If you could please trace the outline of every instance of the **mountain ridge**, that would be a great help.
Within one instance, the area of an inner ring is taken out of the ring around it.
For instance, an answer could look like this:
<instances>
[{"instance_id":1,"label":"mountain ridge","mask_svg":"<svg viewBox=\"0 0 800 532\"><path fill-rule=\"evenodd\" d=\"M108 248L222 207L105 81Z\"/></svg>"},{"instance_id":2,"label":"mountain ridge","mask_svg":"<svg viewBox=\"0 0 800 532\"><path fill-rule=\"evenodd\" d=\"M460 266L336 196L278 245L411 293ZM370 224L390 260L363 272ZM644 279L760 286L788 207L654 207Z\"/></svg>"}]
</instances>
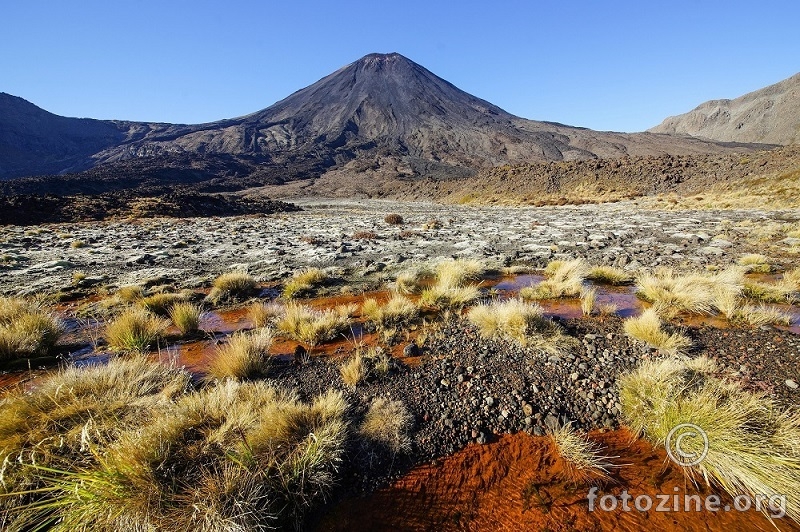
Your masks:
<instances>
[{"instance_id":1,"label":"mountain ridge","mask_svg":"<svg viewBox=\"0 0 800 532\"><path fill-rule=\"evenodd\" d=\"M163 174L164 164L190 170L224 166L221 162L230 161L230 170L209 170L208 178L253 176L271 183L319 176L335 168L357 172L367 169L397 176L414 177L427 176L449 178L473 175L482 168L535 161L592 159L636 155L684 154L723 152L747 147L648 133L595 132L589 129L521 118L462 90L400 54L370 54L339 69L266 108L240 117L192 125L66 118L44 111L24 100L42 116L38 131L8 109L8 99L0 100L0 180L26 175L89 172L93 176L113 176L134 165L146 174Z\"/></svg>"},{"instance_id":2,"label":"mountain ridge","mask_svg":"<svg viewBox=\"0 0 800 532\"><path fill-rule=\"evenodd\" d=\"M717 141L759 143L787 145L800 143L800 72L779 82L732 99L717 99L704 102L689 112L668 118L648 132L678 135L685 135Z\"/></svg>"}]
</instances>

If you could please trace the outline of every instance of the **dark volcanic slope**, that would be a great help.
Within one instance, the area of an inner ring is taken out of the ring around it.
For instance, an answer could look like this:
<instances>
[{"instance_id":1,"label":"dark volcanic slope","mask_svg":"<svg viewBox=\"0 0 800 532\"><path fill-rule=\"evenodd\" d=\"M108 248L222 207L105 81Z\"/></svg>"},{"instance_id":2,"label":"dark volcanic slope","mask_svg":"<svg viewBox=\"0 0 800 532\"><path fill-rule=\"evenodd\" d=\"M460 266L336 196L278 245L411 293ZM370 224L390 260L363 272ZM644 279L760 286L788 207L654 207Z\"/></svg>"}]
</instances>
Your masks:
<instances>
[{"instance_id":1,"label":"dark volcanic slope","mask_svg":"<svg viewBox=\"0 0 800 532\"><path fill-rule=\"evenodd\" d=\"M503 164L550 160L568 160L635 155L717 153L731 148L715 143L666 135L609 133L522 119L459 89L399 54L371 54L341 69L264 110L239 118L192 126L90 121L56 117L27 104L50 121L14 120L9 128L3 124L2 153L14 152L19 164L0 166L0 178L47 172L55 173L98 166L90 181L107 176L123 181L132 159L144 162L136 165L146 175L155 175L168 158L172 168L207 166L223 159L236 166L236 171L211 177L256 176L264 182L277 182L317 176L351 162L350 170L370 169L397 176L453 177L473 174L477 169ZM28 142L14 144L18 129L29 127ZM32 163L52 152L61 153L45 166ZM66 124L61 130L51 124L60 121Z\"/></svg>"},{"instance_id":2,"label":"dark volcanic slope","mask_svg":"<svg viewBox=\"0 0 800 532\"><path fill-rule=\"evenodd\" d=\"M785 145L800 143L800 73L778 83L750 93L732 100L727 99L707 101L688 113L668 118L663 123L648 131L660 133L689 135L721 141L780 144Z\"/></svg>"}]
</instances>

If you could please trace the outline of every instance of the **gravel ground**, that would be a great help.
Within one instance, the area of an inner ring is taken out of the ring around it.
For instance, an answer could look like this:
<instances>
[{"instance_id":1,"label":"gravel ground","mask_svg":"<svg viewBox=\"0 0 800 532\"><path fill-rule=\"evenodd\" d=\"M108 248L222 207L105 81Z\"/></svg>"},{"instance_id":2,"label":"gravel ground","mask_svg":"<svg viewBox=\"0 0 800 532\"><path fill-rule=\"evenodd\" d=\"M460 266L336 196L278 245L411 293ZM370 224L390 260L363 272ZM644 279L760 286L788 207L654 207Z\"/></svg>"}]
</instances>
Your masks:
<instances>
[{"instance_id":1,"label":"gravel ground","mask_svg":"<svg viewBox=\"0 0 800 532\"><path fill-rule=\"evenodd\" d=\"M662 265L701 268L709 264L727 265L745 252L753 251L745 230L735 230L738 221L749 220L764 223L778 219L795 219L796 213L749 211L645 211L628 202L570 207L522 208L476 207L384 201L298 200L303 212L223 218L152 219L87 223L46 224L34 227L4 226L0 232L0 292L29 294L74 291L73 273L87 274L80 286L133 284L156 278L171 280L183 287L198 287L225 269L246 269L263 281L282 279L295 270L312 265L339 268L349 277L379 280L405 267L447 257L481 258L503 265L522 262L540 267L553 258L584 256L597 263L611 264L632 269ZM396 227L383 222L386 214L395 212L403 216L405 223ZM434 219L443 224L437 229L423 229L423 224ZM354 238L357 232L375 233L372 239Z\"/></svg>"}]
</instances>

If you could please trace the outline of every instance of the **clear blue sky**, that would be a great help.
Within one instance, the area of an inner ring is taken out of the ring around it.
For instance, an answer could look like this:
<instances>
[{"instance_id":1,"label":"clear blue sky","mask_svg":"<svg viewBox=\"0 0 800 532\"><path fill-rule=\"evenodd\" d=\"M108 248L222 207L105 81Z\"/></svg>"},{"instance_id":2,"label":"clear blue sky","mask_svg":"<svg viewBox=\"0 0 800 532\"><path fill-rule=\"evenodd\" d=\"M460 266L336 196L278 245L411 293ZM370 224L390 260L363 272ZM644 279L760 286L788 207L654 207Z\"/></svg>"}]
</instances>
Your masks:
<instances>
[{"instance_id":1,"label":"clear blue sky","mask_svg":"<svg viewBox=\"0 0 800 532\"><path fill-rule=\"evenodd\" d=\"M133 1L1 0L0 90L22 97L56 114L97 118L196 123L243 115L263 108L370 52L399 52L456 85L519 116L605 130L639 131L655 125L667 116L684 112L708 99L738 96L800 72L800 3L796 0L727 1L645 0L538 1L454 2L408 0L391 2L342 0L321 2L139 0Z\"/></svg>"}]
</instances>

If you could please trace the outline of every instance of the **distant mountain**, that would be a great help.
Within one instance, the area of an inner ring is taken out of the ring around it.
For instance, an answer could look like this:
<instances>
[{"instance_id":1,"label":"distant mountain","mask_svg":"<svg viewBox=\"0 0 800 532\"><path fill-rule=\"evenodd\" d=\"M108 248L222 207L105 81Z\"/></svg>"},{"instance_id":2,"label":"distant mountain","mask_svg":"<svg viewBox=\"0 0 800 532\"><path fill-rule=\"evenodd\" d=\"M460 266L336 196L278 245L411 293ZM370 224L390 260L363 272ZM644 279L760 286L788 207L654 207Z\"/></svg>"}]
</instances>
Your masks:
<instances>
[{"instance_id":1,"label":"distant mountain","mask_svg":"<svg viewBox=\"0 0 800 532\"><path fill-rule=\"evenodd\" d=\"M65 118L48 113L19 98L2 94L0 101L0 179L39 174L58 174L91 169L90 179L136 175L153 175L162 180L165 168L191 174L180 179L193 180L217 177L252 178L257 182L277 182L319 176L330 170L344 168L354 172L368 170L401 177L455 177L471 175L482 168L511 163L570 160L635 155L714 153L735 149L718 143L649 133L629 134L600 132L553 123L522 119L461 90L399 54L370 54L267 108L247 116L201 125L175 125Z\"/></svg>"},{"instance_id":2,"label":"distant mountain","mask_svg":"<svg viewBox=\"0 0 800 532\"><path fill-rule=\"evenodd\" d=\"M800 143L800 72L790 78L732 100L726 99L705 102L690 112L669 118L649 131L655 133L686 135L718 141L729 142L758 143L787 145Z\"/></svg>"}]
</instances>

